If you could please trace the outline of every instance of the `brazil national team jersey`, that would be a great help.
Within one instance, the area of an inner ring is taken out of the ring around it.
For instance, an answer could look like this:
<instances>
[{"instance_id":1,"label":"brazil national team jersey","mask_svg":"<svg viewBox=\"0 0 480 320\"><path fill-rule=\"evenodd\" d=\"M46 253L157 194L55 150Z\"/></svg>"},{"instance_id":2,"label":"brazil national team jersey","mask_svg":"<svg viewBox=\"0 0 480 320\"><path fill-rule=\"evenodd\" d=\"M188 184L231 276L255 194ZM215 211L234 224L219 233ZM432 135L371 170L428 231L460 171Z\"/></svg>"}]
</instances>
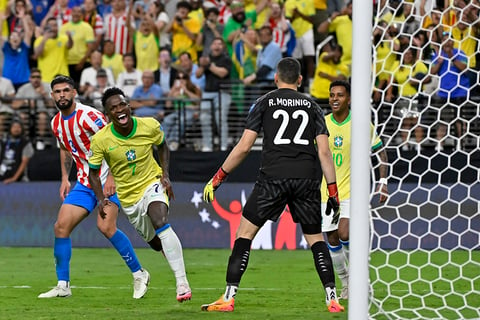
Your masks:
<instances>
[{"instance_id":1,"label":"brazil national team jersey","mask_svg":"<svg viewBox=\"0 0 480 320\"><path fill-rule=\"evenodd\" d=\"M329 139L329 146L332 153L335 169L340 202L344 199L350 199L350 191L351 149L351 112L348 116L342 123L338 123L333 117L333 113L324 117L330 134ZM372 150L376 150L382 146L382 142L376 133L373 124L371 124ZM328 195L325 179L323 178L321 189L322 202L326 202Z\"/></svg>"},{"instance_id":2,"label":"brazil national team jersey","mask_svg":"<svg viewBox=\"0 0 480 320\"><path fill-rule=\"evenodd\" d=\"M162 174L162 170L152 155L152 145L161 145L164 141L164 133L158 121L153 118L138 118L132 117L134 124L132 132L126 137L119 134L110 123L96 134L93 137L90 147L92 154L89 160L89 166L93 168L99 168L104 158L109 166L112 174L115 179L118 197L123 207L131 206L140 200L147 186L158 180Z\"/></svg>"},{"instance_id":3,"label":"brazil national team jersey","mask_svg":"<svg viewBox=\"0 0 480 320\"><path fill-rule=\"evenodd\" d=\"M250 109L245 128L259 133L262 128L264 135L263 139L262 160L260 171L260 178L269 179L296 178L321 179L321 169L314 138L321 134L328 134L322 110L312 99L294 90L285 88L272 91L257 100Z\"/></svg>"}]
</instances>

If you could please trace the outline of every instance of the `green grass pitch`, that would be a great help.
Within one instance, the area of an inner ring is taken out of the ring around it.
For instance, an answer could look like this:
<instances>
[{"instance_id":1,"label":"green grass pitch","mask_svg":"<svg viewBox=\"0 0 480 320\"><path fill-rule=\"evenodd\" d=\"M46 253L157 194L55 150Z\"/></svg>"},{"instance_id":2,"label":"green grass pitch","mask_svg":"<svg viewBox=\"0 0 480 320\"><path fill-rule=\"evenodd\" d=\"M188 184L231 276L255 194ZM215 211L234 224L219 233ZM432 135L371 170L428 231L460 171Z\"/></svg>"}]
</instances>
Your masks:
<instances>
[{"instance_id":1,"label":"green grass pitch","mask_svg":"<svg viewBox=\"0 0 480 320\"><path fill-rule=\"evenodd\" d=\"M230 250L184 249L185 263L193 295L192 300L181 304L176 301L174 276L162 255L149 249L136 249L142 265L151 273L151 281L147 295L141 300L132 299L132 277L124 263L113 249L86 249L74 248L71 264L71 281L73 294L70 298L38 299L37 295L56 284L52 248L10 248L0 247L0 319L187 319L347 319L347 312L340 314L329 314L326 310L323 289L314 268L310 250L282 251L270 251L256 250L252 252L248 269L243 279L236 301L235 312L228 314L200 312L200 304L213 302L223 293L225 284L225 270ZM468 262L464 272L472 272L472 278L477 277L476 290L480 290L477 268L468 268ZM380 253L372 258L372 263L381 264L384 258ZM415 277L415 271L408 269L404 275L407 279ZM478 250L472 256L478 264L480 257ZM394 257L400 264L405 257L400 255ZM473 302L480 309L480 298ZM438 259L447 258L440 253ZM392 271L386 268L382 273ZM395 308L395 302L389 306Z\"/></svg>"}]
</instances>

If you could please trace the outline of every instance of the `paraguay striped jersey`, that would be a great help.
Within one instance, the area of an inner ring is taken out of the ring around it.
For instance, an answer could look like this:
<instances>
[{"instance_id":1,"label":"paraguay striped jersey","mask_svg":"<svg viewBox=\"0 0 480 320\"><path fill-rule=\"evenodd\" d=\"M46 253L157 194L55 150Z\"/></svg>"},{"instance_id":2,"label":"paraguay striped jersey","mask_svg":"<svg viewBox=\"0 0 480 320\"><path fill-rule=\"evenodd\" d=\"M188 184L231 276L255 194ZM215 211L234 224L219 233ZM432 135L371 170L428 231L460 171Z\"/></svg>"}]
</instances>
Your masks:
<instances>
[{"instance_id":1,"label":"paraguay striped jersey","mask_svg":"<svg viewBox=\"0 0 480 320\"><path fill-rule=\"evenodd\" d=\"M103 114L95 108L76 102L75 111L67 117L63 117L61 112L57 113L51 121L51 126L54 134L58 141L64 148L70 152L75 162L77 169L77 181L83 185L90 188L88 180L89 169L88 164L88 159L90 155L90 141L93 135L106 125L106 120ZM105 183L108 172L108 167L104 161L100 173L102 184Z\"/></svg>"}]
</instances>

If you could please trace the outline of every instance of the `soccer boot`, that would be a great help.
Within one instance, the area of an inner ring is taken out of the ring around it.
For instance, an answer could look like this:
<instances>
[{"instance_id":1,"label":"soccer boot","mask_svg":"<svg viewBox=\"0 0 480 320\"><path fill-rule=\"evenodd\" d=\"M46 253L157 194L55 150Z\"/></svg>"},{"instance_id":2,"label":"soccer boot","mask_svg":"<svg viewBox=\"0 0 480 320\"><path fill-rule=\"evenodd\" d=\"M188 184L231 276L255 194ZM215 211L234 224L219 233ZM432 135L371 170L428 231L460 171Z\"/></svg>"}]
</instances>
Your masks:
<instances>
[{"instance_id":1,"label":"soccer boot","mask_svg":"<svg viewBox=\"0 0 480 320\"><path fill-rule=\"evenodd\" d=\"M40 298L47 298L64 297L68 297L72 295L70 287L66 287L60 286L57 285L57 286L50 290L44 293L42 293L37 297Z\"/></svg>"},{"instance_id":2,"label":"soccer boot","mask_svg":"<svg viewBox=\"0 0 480 320\"><path fill-rule=\"evenodd\" d=\"M143 297L146 294L150 280L150 276L147 270L143 269L141 270L142 272L141 273L138 277L134 277L134 287L133 298L135 299L139 299Z\"/></svg>"},{"instance_id":3,"label":"soccer boot","mask_svg":"<svg viewBox=\"0 0 480 320\"><path fill-rule=\"evenodd\" d=\"M344 311L344 307L340 305L337 301L333 300L331 300L329 305L328 307L328 311L331 313L335 313L342 312Z\"/></svg>"},{"instance_id":4,"label":"soccer boot","mask_svg":"<svg viewBox=\"0 0 480 320\"><path fill-rule=\"evenodd\" d=\"M177 294L176 298L178 302L183 302L189 300L191 300L192 295L191 290L188 284L186 283L184 284L180 284L179 287L178 285L176 290Z\"/></svg>"},{"instance_id":5,"label":"soccer boot","mask_svg":"<svg viewBox=\"0 0 480 320\"><path fill-rule=\"evenodd\" d=\"M229 299L231 300L226 301L224 300L224 296L222 295L218 300L214 302L209 304L205 304L201 306L201 310L206 311L227 312L233 312L234 310L234 298Z\"/></svg>"}]
</instances>

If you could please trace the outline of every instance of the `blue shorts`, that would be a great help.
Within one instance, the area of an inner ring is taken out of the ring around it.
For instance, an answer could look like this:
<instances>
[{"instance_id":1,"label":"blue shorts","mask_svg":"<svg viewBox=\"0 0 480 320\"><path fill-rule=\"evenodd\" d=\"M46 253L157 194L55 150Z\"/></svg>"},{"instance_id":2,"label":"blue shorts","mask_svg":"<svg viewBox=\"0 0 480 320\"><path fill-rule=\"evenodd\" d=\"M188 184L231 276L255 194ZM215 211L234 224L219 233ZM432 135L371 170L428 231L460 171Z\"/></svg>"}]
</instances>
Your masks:
<instances>
[{"instance_id":1,"label":"blue shorts","mask_svg":"<svg viewBox=\"0 0 480 320\"><path fill-rule=\"evenodd\" d=\"M93 190L77 182L73 189L69 193L62 204L68 204L77 206L85 208L89 213L93 211L97 205L97 199L95 195ZM116 204L120 209L120 203L116 193L108 198L109 200Z\"/></svg>"}]
</instances>

